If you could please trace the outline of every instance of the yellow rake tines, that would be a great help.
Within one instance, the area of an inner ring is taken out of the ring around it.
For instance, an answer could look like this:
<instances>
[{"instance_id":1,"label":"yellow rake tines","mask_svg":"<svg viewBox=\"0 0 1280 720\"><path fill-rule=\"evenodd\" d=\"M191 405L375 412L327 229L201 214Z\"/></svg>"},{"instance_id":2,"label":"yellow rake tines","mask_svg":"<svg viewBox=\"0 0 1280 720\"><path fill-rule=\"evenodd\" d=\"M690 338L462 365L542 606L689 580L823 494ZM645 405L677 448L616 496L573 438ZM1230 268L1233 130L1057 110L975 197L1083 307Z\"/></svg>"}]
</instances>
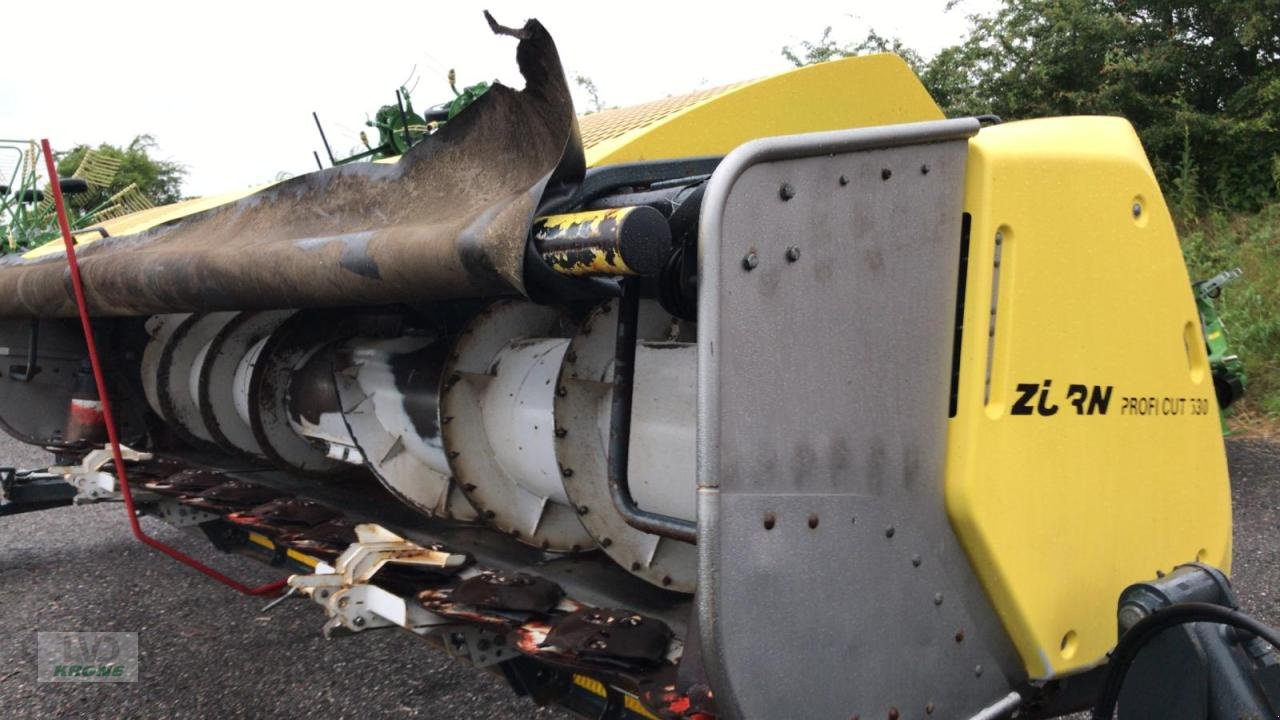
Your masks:
<instances>
[{"instance_id":1,"label":"yellow rake tines","mask_svg":"<svg viewBox=\"0 0 1280 720\"><path fill-rule=\"evenodd\" d=\"M94 213L94 222L113 219L154 207L153 203L140 192L135 184L131 184L108 199L109 204Z\"/></svg>"},{"instance_id":2,"label":"yellow rake tines","mask_svg":"<svg viewBox=\"0 0 1280 720\"><path fill-rule=\"evenodd\" d=\"M92 187L104 188L110 186L121 164L121 159L106 155L94 149L89 149L85 153L80 163L72 177L85 180Z\"/></svg>"}]
</instances>

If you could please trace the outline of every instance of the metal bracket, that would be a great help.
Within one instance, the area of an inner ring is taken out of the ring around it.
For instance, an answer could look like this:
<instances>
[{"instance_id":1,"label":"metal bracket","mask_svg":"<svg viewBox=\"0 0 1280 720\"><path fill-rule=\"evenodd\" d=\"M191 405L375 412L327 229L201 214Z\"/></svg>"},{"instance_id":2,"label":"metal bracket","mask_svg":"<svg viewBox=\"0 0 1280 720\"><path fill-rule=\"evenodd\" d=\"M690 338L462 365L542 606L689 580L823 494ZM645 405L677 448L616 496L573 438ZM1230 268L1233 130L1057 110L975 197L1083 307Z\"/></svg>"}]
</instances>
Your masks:
<instances>
[{"instance_id":1,"label":"metal bracket","mask_svg":"<svg viewBox=\"0 0 1280 720\"><path fill-rule=\"evenodd\" d=\"M212 521L222 519L219 515L185 505L172 498L162 498L150 508L150 514L177 528L184 528L196 526Z\"/></svg>"},{"instance_id":2,"label":"metal bracket","mask_svg":"<svg viewBox=\"0 0 1280 720\"><path fill-rule=\"evenodd\" d=\"M466 562L466 556L426 548L403 538L375 524L361 524L356 527L357 542L348 547L331 566L325 563L318 564L314 574L290 576L288 584L324 608L329 618L323 629L325 637L332 637L334 633L354 633L377 628L399 626L419 634L429 634L434 629L450 624L449 620L430 612L418 604L369 583L386 564L396 564L443 569L458 568Z\"/></svg>"},{"instance_id":3,"label":"metal bracket","mask_svg":"<svg viewBox=\"0 0 1280 720\"><path fill-rule=\"evenodd\" d=\"M112 450L105 448L100 448L89 452L81 460L80 465L68 466L53 466L48 469L50 473L62 475L66 482L76 488L78 492L72 501L76 504L84 504L105 501L117 501L122 499L119 490L117 477L114 473L103 471L102 467L113 461ZM136 451L121 444L120 449L122 457L126 462L139 462L152 459L153 454Z\"/></svg>"},{"instance_id":4,"label":"metal bracket","mask_svg":"<svg viewBox=\"0 0 1280 720\"><path fill-rule=\"evenodd\" d=\"M519 655L517 649L508 643L503 635L491 632L472 626L464 626L450 630L444 637L444 647L450 655L468 660L477 667L485 667L503 662Z\"/></svg>"},{"instance_id":5,"label":"metal bracket","mask_svg":"<svg viewBox=\"0 0 1280 720\"><path fill-rule=\"evenodd\" d=\"M38 374L40 370L37 364L38 358L38 346L40 323L39 318L33 318L31 322L27 358L25 366L11 365L9 369L10 379L19 382L28 382Z\"/></svg>"}]
</instances>

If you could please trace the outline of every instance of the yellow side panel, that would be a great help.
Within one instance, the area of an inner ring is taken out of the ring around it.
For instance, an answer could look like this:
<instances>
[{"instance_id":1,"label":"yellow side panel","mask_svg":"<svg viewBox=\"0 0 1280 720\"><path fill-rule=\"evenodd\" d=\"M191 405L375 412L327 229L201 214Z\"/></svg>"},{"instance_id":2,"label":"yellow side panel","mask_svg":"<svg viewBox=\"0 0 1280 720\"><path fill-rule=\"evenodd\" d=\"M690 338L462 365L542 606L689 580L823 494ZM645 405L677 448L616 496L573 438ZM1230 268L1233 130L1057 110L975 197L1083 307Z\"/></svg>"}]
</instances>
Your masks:
<instances>
[{"instance_id":1,"label":"yellow side panel","mask_svg":"<svg viewBox=\"0 0 1280 720\"><path fill-rule=\"evenodd\" d=\"M650 160L725 154L742 143L762 137L878 125L942 119L943 114L905 62L896 55L883 54L842 59L801 68L759 80L631 108L592 114L580 118L588 166Z\"/></svg>"},{"instance_id":2,"label":"yellow side panel","mask_svg":"<svg viewBox=\"0 0 1280 720\"><path fill-rule=\"evenodd\" d=\"M950 424L947 484L948 509L955 528L1032 678L1056 677L1100 663L1116 641L1116 600L1126 586L1197 559L1227 570L1231 551L1230 492L1218 414L1197 314L1174 227L1140 143L1128 123L1118 118L1035 119L983 129L970 145L965 202L971 225L956 414Z\"/></svg>"}]
</instances>

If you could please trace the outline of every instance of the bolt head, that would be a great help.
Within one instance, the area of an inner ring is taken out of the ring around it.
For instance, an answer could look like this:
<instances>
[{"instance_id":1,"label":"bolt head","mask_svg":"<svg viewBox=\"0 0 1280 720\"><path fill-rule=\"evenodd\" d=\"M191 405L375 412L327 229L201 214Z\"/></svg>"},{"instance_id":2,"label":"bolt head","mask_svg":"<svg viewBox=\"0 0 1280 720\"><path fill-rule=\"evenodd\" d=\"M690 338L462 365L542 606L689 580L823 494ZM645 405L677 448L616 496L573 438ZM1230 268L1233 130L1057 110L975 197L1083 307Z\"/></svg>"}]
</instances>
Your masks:
<instances>
[{"instance_id":1,"label":"bolt head","mask_svg":"<svg viewBox=\"0 0 1280 720\"><path fill-rule=\"evenodd\" d=\"M883 168L881 171L881 178L886 181L890 179L892 175L892 170L888 168Z\"/></svg>"},{"instance_id":2,"label":"bolt head","mask_svg":"<svg viewBox=\"0 0 1280 720\"><path fill-rule=\"evenodd\" d=\"M745 270L750 271L755 269L759 264L759 258L756 252L750 251L744 257L742 263Z\"/></svg>"},{"instance_id":3,"label":"bolt head","mask_svg":"<svg viewBox=\"0 0 1280 720\"><path fill-rule=\"evenodd\" d=\"M787 201L793 198L796 193L794 187L789 183L781 183L779 190L779 196L783 201Z\"/></svg>"},{"instance_id":4,"label":"bolt head","mask_svg":"<svg viewBox=\"0 0 1280 720\"><path fill-rule=\"evenodd\" d=\"M1125 630L1131 628L1147 616L1147 612L1139 606L1132 604L1125 604L1120 608L1118 620L1121 628Z\"/></svg>"},{"instance_id":5,"label":"bolt head","mask_svg":"<svg viewBox=\"0 0 1280 720\"><path fill-rule=\"evenodd\" d=\"M790 262L796 262L800 257L800 250L798 246L792 245L787 248L786 253L786 259Z\"/></svg>"},{"instance_id":6,"label":"bolt head","mask_svg":"<svg viewBox=\"0 0 1280 720\"><path fill-rule=\"evenodd\" d=\"M1136 219L1140 217L1143 211L1142 203L1138 202L1134 202L1132 206L1132 213L1134 218Z\"/></svg>"}]
</instances>

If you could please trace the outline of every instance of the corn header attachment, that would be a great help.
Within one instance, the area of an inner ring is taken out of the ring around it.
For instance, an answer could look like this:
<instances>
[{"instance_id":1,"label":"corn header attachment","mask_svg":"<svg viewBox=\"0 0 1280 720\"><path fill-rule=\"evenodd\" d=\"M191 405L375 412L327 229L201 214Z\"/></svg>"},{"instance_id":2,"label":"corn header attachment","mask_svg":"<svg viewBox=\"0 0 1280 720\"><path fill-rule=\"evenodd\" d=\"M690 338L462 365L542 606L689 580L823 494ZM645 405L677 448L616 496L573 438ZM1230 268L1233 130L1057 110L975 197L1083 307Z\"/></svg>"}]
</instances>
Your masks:
<instances>
[{"instance_id":1,"label":"corn header attachment","mask_svg":"<svg viewBox=\"0 0 1280 720\"><path fill-rule=\"evenodd\" d=\"M1123 718L1265 716L1280 708L1271 632L1231 611L1229 490L1218 419L1220 361L1211 361L1167 209L1132 129L1118 118L1063 118L983 127L977 119L945 119L898 58L851 59L625 111L576 118L553 40L536 20L516 29L491 24L517 40L523 90L491 85L443 124L416 135L411 104L384 130L379 151L404 151L396 162L345 163L244 195L116 219L109 236L76 244L84 298L67 289L65 255L53 248L0 259L0 426L21 440L53 449L62 475L82 501L116 498L123 463L140 509L206 534L219 548L258 555L291 571L289 590L321 606L333 637L393 626L422 636L461 660L502 673L519 692L596 717L1050 717L1119 698ZM107 463L91 370L102 370L124 454ZM1161 684L1158 657L1195 656L1204 695ZM8 500L47 487L49 473L0 476ZM69 318L85 309L102 358L87 366L84 336Z\"/></svg>"}]
</instances>

